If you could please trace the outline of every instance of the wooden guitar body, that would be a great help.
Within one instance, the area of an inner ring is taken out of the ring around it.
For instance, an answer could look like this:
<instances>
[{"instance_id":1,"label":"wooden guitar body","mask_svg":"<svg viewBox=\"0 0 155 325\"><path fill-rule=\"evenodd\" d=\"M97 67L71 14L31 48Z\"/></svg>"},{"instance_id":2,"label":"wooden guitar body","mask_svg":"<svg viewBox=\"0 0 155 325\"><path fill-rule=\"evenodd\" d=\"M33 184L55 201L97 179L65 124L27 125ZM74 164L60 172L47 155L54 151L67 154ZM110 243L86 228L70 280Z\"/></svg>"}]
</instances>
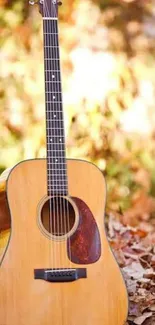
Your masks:
<instances>
[{"instance_id":1,"label":"wooden guitar body","mask_svg":"<svg viewBox=\"0 0 155 325\"><path fill-rule=\"evenodd\" d=\"M77 207L79 217L75 231L70 238L59 241L49 238L42 230L39 223L39 213L42 200L46 197L47 190L46 171L46 159L38 159L21 162L13 168L8 178L6 188L7 197L11 218L11 233L9 243L0 265L0 325L121 325L125 324L128 306L127 294L122 275L111 251L105 234L104 223L104 211L106 195L105 183L101 172L95 165L81 160L67 160L69 193ZM34 270L39 269L85 268L88 276L72 282L54 283L34 278ZM68 247L70 242L74 262L69 259ZM79 260L79 250L84 253ZM96 238L95 245L92 238ZM87 218L87 226L84 222Z\"/></svg>"}]
</instances>

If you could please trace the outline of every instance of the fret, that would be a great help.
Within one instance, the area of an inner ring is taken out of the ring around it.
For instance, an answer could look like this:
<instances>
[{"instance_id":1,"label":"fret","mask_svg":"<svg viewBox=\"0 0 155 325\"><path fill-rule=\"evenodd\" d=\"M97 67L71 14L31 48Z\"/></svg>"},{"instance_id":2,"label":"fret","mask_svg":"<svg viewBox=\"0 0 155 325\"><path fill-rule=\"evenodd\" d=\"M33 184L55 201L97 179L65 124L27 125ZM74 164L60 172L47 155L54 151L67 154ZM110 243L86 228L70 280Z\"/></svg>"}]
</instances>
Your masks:
<instances>
[{"instance_id":1,"label":"fret","mask_svg":"<svg viewBox=\"0 0 155 325\"><path fill-rule=\"evenodd\" d=\"M59 53L59 44L57 38L56 40L56 35L55 37L53 36L54 37L50 36L52 37L47 38L49 37L44 37L45 40L44 53L47 51L47 53L50 47L50 49L53 48L57 48L56 52ZM50 44L53 43L52 45Z\"/></svg>"},{"instance_id":2,"label":"fret","mask_svg":"<svg viewBox=\"0 0 155 325\"><path fill-rule=\"evenodd\" d=\"M64 135L64 127L56 127L56 125L53 126L55 127L51 127L49 124L49 122L48 125L46 128L48 135L53 135L51 134L55 135L59 135L58 136ZM53 132L54 130L55 132L54 134ZM62 131L63 129L63 133ZM50 130L51 132L49 132ZM47 121L48 122L48 119Z\"/></svg>"},{"instance_id":3,"label":"fret","mask_svg":"<svg viewBox=\"0 0 155 325\"><path fill-rule=\"evenodd\" d=\"M59 135L54 135L51 137L55 138L59 138ZM47 134L47 138L50 138L51 136ZM61 138L65 138L64 134L63 136L62 134Z\"/></svg>"},{"instance_id":4,"label":"fret","mask_svg":"<svg viewBox=\"0 0 155 325\"><path fill-rule=\"evenodd\" d=\"M56 188L58 187L54 188L56 187L48 187L48 195L63 195L67 196L68 192L68 188L67 187L65 188L60 187L62 188Z\"/></svg>"},{"instance_id":5,"label":"fret","mask_svg":"<svg viewBox=\"0 0 155 325\"><path fill-rule=\"evenodd\" d=\"M50 160L48 156L47 160L47 164L50 165L52 165L53 167L52 169L51 166L50 167L52 171L53 168L53 172L56 168L57 171L60 171L63 167L65 171L66 170L66 166L67 164L66 159L64 156L62 159L61 158L59 162L61 166L55 166L58 164L54 161L53 160L54 158L55 160L55 156L52 160L52 158L51 156Z\"/></svg>"},{"instance_id":6,"label":"fret","mask_svg":"<svg viewBox=\"0 0 155 325\"><path fill-rule=\"evenodd\" d=\"M59 61L59 58L45 58L45 61L51 61L49 62L54 61Z\"/></svg>"},{"instance_id":7,"label":"fret","mask_svg":"<svg viewBox=\"0 0 155 325\"><path fill-rule=\"evenodd\" d=\"M49 127L46 128L50 130L55 130L55 128ZM61 129L64 130L64 127L58 127L57 130L59 129L60 131Z\"/></svg>"},{"instance_id":8,"label":"fret","mask_svg":"<svg viewBox=\"0 0 155 325\"><path fill-rule=\"evenodd\" d=\"M67 196L68 192L68 189L66 188L48 188L48 193L49 197L51 195L55 196L53 195L63 195Z\"/></svg>"},{"instance_id":9,"label":"fret","mask_svg":"<svg viewBox=\"0 0 155 325\"><path fill-rule=\"evenodd\" d=\"M58 96L55 94L53 94L49 92L47 96L47 93L45 97L46 97L46 104L47 102L52 103L50 102L55 103L60 103L60 101L62 105L62 99L58 94Z\"/></svg>"},{"instance_id":10,"label":"fret","mask_svg":"<svg viewBox=\"0 0 155 325\"><path fill-rule=\"evenodd\" d=\"M60 147L60 146L64 147L64 142L59 142L55 143L50 141L51 142L45 142L49 145L51 144L53 148L54 146L57 147L57 145ZM60 148L57 148L58 150L59 152L59 149ZM48 146L48 147L49 147L50 146Z\"/></svg>"},{"instance_id":11,"label":"fret","mask_svg":"<svg viewBox=\"0 0 155 325\"><path fill-rule=\"evenodd\" d=\"M48 180L47 178L47 182L51 182L49 183L49 187L53 187L51 188L55 187L60 188L67 188L67 178L66 177L66 181L64 184L63 182L63 186L60 181L61 181L60 179L58 183L58 180L56 183L56 179L54 182L53 180L49 178Z\"/></svg>"},{"instance_id":12,"label":"fret","mask_svg":"<svg viewBox=\"0 0 155 325\"><path fill-rule=\"evenodd\" d=\"M56 98L57 96L55 94L54 97L55 97L55 99L53 98L55 100L51 101L52 98L51 98L53 96L52 93L49 93L49 95L46 96L46 104L47 102L60 103L62 104L62 98ZM59 97L59 96L58 96Z\"/></svg>"},{"instance_id":13,"label":"fret","mask_svg":"<svg viewBox=\"0 0 155 325\"><path fill-rule=\"evenodd\" d=\"M51 103L56 104L54 103L58 104L56 103L62 103L62 101L46 101L46 103Z\"/></svg>"},{"instance_id":14,"label":"fret","mask_svg":"<svg viewBox=\"0 0 155 325\"><path fill-rule=\"evenodd\" d=\"M45 70L45 72L60 72L60 70Z\"/></svg>"},{"instance_id":15,"label":"fret","mask_svg":"<svg viewBox=\"0 0 155 325\"><path fill-rule=\"evenodd\" d=\"M47 178L51 177L52 174L52 177L57 177L57 179L60 178L62 179L63 177L65 179L67 177L67 173L64 174L64 172L60 173L61 174L56 173L56 169L54 172L52 171L51 175L49 172ZM50 172L50 170L48 171Z\"/></svg>"},{"instance_id":16,"label":"fret","mask_svg":"<svg viewBox=\"0 0 155 325\"><path fill-rule=\"evenodd\" d=\"M66 168L62 168L58 169L57 167L56 171L57 169L57 171L66 170ZM53 163L49 162L48 163L49 165L53 165ZM51 168L50 170L53 170L51 171L55 170L55 169ZM65 162L65 164L66 164L66 163Z\"/></svg>"},{"instance_id":17,"label":"fret","mask_svg":"<svg viewBox=\"0 0 155 325\"><path fill-rule=\"evenodd\" d=\"M58 20L58 18L56 17L43 17L43 20Z\"/></svg>"},{"instance_id":18,"label":"fret","mask_svg":"<svg viewBox=\"0 0 155 325\"><path fill-rule=\"evenodd\" d=\"M55 111L46 109L46 113L51 113L55 114L58 113L62 113L63 115L62 111L58 110Z\"/></svg>"},{"instance_id":19,"label":"fret","mask_svg":"<svg viewBox=\"0 0 155 325\"><path fill-rule=\"evenodd\" d=\"M66 183L63 184L63 186L66 185L67 185L67 181L67 175L64 180L64 177L62 177L62 174L61 177L59 180L55 178L54 180L53 178L53 174L51 178L50 175L47 179L48 182L48 180L52 182L49 184L56 185L57 185L61 186L61 180L63 179L65 182L66 180ZM57 184L54 184L55 183Z\"/></svg>"},{"instance_id":20,"label":"fret","mask_svg":"<svg viewBox=\"0 0 155 325\"><path fill-rule=\"evenodd\" d=\"M48 187L55 187L59 188L57 187L62 188L67 188L67 183L62 184L64 185L58 184L56 185L52 184L52 182L48 184Z\"/></svg>"},{"instance_id":21,"label":"fret","mask_svg":"<svg viewBox=\"0 0 155 325\"><path fill-rule=\"evenodd\" d=\"M57 44L57 46L47 45L46 44L45 48L51 48L49 49L54 48L60 49L59 48Z\"/></svg>"},{"instance_id":22,"label":"fret","mask_svg":"<svg viewBox=\"0 0 155 325\"><path fill-rule=\"evenodd\" d=\"M58 176L55 174L56 169L53 173L53 170L50 174L50 170L48 170L49 172L47 177L51 177L51 175L53 179L54 176ZM67 173L64 174L63 170L61 174L59 174L57 175L64 179L67 178Z\"/></svg>"},{"instance_id":23,"label":"fret","mask_svg":"<svg viewBox=\"0 0 155 325\"><path fill-rule=\"evenodd\" d=\"M45 95L46 93L49 94L47 93L52 94L52 92L46 91L45 90ZM61 94L61 91L58 91L57 94Z\"/></svg>"},{"instance_id":24,"label":"fret","mask_svg":"<svg viewBox=\"0 0 155 325\"><path fill-rule=\"evenodd\" d=\"M59 171L63 172L61 171L66 171L66 169L62 169ZM59 175L64 176L64 172L63 174L59 174ZM53 169L52 171L52 175L54 174ZM67 172L65 175L66 178L67 174ZM49 173L48 176L49 178L50 173ZM50 169L49 172L50 172L51 171ZM54 169L54 171L55 171L55 170Z\"/></svg>"},{"instance_id":25,"label":"fret","mask_svg":"<svg viewBox=\"0 0 155 325\"><path fill-rule=\"evenodd\" d=\"M66 173L67 174L66 164L64 162L62 166L57 166L59 167L55 166L55 164L54 163L47 161L48 165L47 167L49 167L48 171L54 174L56 171L57 173L60 172L59 174L60 176L60 174L63 170L63 175L65 175L64 170Z\"/></svg>"},{"instance_id":26,"label":"fret","mask_svg":"<svg viewBox=\"0 0 155 325\"><path fill-rule=\"evenodd\" d=\"M49 33L44 32L44 35L58 35L58 33L52 32L53 33L47 32Z\"/></svg>"},{"instance_id":27,"label":"fret","mask_svg":"<svg viewBox=\"0 0 155 325\"><path fill-rule=\"evenodd\" d=\"M67 187L67 183L66 181L66 186L64 187L65 186L61 186L60 182L59 185L57 182L56 184L56 180L55 182L51 182L50 185L51 188L55 187L58 188L63 188ZM48 178L47 181L49 181Z\"/></svg>"},{"instance_id":28,"label":"fret","mask_svg":"<svg viewBox=\"0 0 155 325\"><path fill-rule=\"evenodd\" d=\"M61 176L63 175L60 175L61 177L60 179L56 179L56 177L54 180L53 176L53 174L51 178L50 175L47 179L48 182L48 180L51 181L52 186L53 185L57 185L61 186L61 183L62 179L65 181L66 181L66 183L62 184L64 185L68 185L67 184L67 177L66 175L64 180L64 177ZM55 183L57 184L54 184Z\"/></svg>"},{"instance_id":29,"label":"fret","mask_svg":"<svg viewBox=\"0 0 155 325\"><path fill-rule=\"evenodd\" d=\"M65 162L59 162L60 163L50 162L50 163L48 162L49 165L51 165L54 167L53 170L59 170L59 168L58 167L62 168L64 166L65 169L66 169L66 166L65 165L67 165L67 164L65 164ZM56 166L56 165L61 165L61 166ZM51 170L52 170L52 167ZM52 160L52 159L51 159ZM49 160L48 161L49 161Z\"/></svg>"},{"instance_id":30,"label":"fret","mask_svg":"<svg viewBox=\"0 0 155 325\"><path fill-rule=\"evenodd\" d=\"M61 187L62 189L61 185L60 184L57 184L56 182L53 182L50 184L52 188L54 187L58 187L58 186L59 185L60 185L59 187ZM47 181L48 181L48 180L47 179ZM67 183L66 184L67 186Z\"/></svg>"},{"instance_id":31,"label":"fret","mask_svg":"<svg viewBox=\"0 0 155 325\"><path fill-rule=\"evenodd\" d=\"M64 163L64 166L65 168L63 168L63 165L61 169L56 169L49 167L51 168L47 169L50 175L50 173L53 175L55 171L63 171L63 176L64 174L64 173L66 170L66 167ZM67 175L67 171L66 174L64 175ZM53 165L53 163L50 164Z\"/></svg>"},{"instance_id":32,"label":"fret","mask_svg":"<svg viewBox=\"0 0 155 325\"><path fill-rule=\"evenodd\" d=\"M60 164L61 166L60 165L61 168L64 164L65 167L65 158L66 160L65 156L57 158L59 157L55 156L54 157L50 159L51 164L55 167L53 168L56 169L59 167ZM48 160L49 162L49 159ZM55 161L56 160L58 161Z\"/></svg>"},{"instance_id":33,"label":"fret","mask_svg":"<svg viewBox=\"0 0 155 325\"><path fill-rule=\"evenodd\" d=\"M60 150L54 149L47 149L48 152L65 152L65 149L58 149ZM51 144L52 144L52 143L51 142Z\"/></svg>"},{"instance_id":34,"label":"fret","mask_svg":"<svg viewBox=\"0 0 155 325\"><path fill-rule=\"evenodd\" d=\"M67 183L63 184L64 185L56 184L58 185L50 183L49 185L48 183L48 188L49 188L53 189L51 188L55 189L53 188L60 189L67 189L68 188Z\"/></svg>"},{"instance_id":35,"label":"fret","mask_svg":"<svg viewBox=\"0 0 155 325\"><path fill-rule=\"evenodd\" d=\"M62 165L68 165L65 163L66 159L65 155L63 153L63 156L54 155L51 157L49 158L48 156L47 160L49 164L54 165L54 170L55 168L58 169L59 165L61 165L60 168L62 168Z\"/></svg>"},{"instance_id":36,"label":"fret","mask_svg":"<svg viewBox=\"0 0 155 325\"><path fill-rule=\"evenodd\" d=\"M47 179L50 179L51 181L55 181L59 182L60 181L63 179L63 180L67 180L67 173L64 178L64 174L58 174L60 175L52 174L51 176L49 173ZM52 179L51 177L52 175Z\"/></svg>"},{"instance_id":37,"label":"fret","mask_svg":"<svg viewBox=\"0 0 155 325\"><path fill-rule=\"evenodd\" d=\"M50 79L54 81L56 79L60 80L60 74L58 70L55 70L51 69L53 70L47 69L49 70L45 70L45 75L47 79Z\"/></svg>"},{"instance_id":38,"label":"fret","mask_svg":"<svg viewBox=\"0 0 155 325\"><path fill-rule=\"evenodd\" d=\"M63 119L55 120L57 119L52 119L48 118L48 121L57 122L63 122Z\"/></svg>"},{"instance_id":39,"label":"fret","mask_svg":"<svg viewBox=\"0 0 155 325\"><path fill-rule=\"evenodd\" d=\"M63 177L63 179L67 178L67 172L65 175L64 172L60 174L57 174L52 172L51 174L49 172L47 178L51 178L52 175L53 180L55 176L56 177L57 177L58 182L59 181L58 177L62 179Z\"/></svg>"},{"instance_id":40,"label":"fret","mask_svg":"<svg viewBox=\"0 0 155 325\"><path fill-rule=\"evenodd\" d=\"M56 185L61 186L61 181L63 180L64 182L64 177L63 179L61 175L60 177L59 175L60 179L56 179L55 177L55 181L57 181L57 184L53 184L53 174L52 176L52 180L49 176L47 179L47 181L51 181L51 185L53 185L58 186ZM66 183L67 186L67 181ZM67 180L67 176L66 179ZM64 184L63 185L64 187Z\"/></svg>"},{"instance_id":41,"label":"fret","mask_svg":"<svg viewBox=\"0 0 155 325\"><path fill-rule=\"evenodd\" d=\"M47 187L50 193L51 191L52 194L55 193L53 194L58 193L62 193L67 195L68 189L68 188L66 185L65 187L59 186L55 186L49 185L51 186L47 185L49 186Z\"/></svg>"},{"instance_id":42,"label":"fret","mask_svg":"<svg viewBox=\"0 0 155 325\"><path fill-rule=\"evenodd\" d=\"M51 142L53 143L49 142L45 142L49 145L51 144L57 146L57 145L61 146L64 145L64 142L56 142L58 143Z\"/></svg>"},{"instance_id":43,"label":"fret","mask_svg":"<svg viewBox=\"0 0 155 325\"><path fill-rule=\"evenodd\" d=\"M54 180L53 176L52 174L52 176L48 176L47 181L50 180L52 185L53 183L55 186L54 182L55 184L57 182L56 186L57 185L61 185L61 180L64 179L62 180L66 181L66 183L62 184L65 185L66 184L67 186L67 175L66 174L65 179L62 175L58 175L62 177L60 179L56 179L56 177Z\"/></svg>"},{"instance_id":44,"label":"fret","mask_svg":"<svg viewBox=\"0 0 155 325\"><path fill-rule=\"evenodd\" d=\"M64 189L68 187L67 184L67 183L62 184L64 185L58 184L52 184L52 182L48 184L48 187L55 188L53 187L58 188L64 188Z\"/></svg>"},{"instance_id":45,"label":"fret","mask_svg":"<svg viewBox=\"0 0 155 325\"><path fill-rule=\"evenodd\" d=\"M48 188L52 190L54 189L59 190L67 190L68 188L67 184L66 186L61 186L61 185L57 187L58 186L52 186L52 184L47 186L49 187Z\"/></svg>"}]
</instances>

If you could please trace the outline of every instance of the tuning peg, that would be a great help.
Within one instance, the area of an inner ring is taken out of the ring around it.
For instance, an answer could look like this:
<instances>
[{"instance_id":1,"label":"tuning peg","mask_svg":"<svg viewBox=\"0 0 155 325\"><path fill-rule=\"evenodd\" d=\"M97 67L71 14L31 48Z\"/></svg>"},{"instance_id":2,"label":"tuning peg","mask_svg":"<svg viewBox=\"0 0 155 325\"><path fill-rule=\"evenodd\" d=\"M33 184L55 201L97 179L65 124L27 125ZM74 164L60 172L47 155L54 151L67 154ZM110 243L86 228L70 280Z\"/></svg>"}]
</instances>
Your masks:
<instances>
[{"instance_id":1,"label":"tuning peg","mask_svg":"<svg viewBox=\"0 0 155 325\"><path fill-rule=\"evenodd\" d=\"M61 6L62 4L62 2L60 1L58 1L58 5Z\"/></svg>"}]
</instances>

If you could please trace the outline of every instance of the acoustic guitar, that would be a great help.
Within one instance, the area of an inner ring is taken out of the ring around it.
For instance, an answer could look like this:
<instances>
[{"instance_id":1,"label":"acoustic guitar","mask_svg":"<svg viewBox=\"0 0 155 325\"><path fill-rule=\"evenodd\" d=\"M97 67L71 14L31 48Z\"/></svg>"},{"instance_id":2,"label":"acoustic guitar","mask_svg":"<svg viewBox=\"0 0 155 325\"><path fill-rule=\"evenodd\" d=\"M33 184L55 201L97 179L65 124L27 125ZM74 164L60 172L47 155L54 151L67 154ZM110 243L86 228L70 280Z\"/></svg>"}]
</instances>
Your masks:
<instances>
[{"instance_id":1,"label":"acoustic guitar","mask_svg":"<svg viewBox=\"0 0 155 325\"><path fill-rule=\"evenodd\" d=\"M0 271L0 325L124 325L127 316L128 304L127 293L123 278L117 263L113 255L106 237L103 218L106 198L106 187L102 173L94 164L82 160L66 159L61 82L58 34L58 3L54 0L44 0L38 3L43 20L44 49L45 83L46 125L47 159L40 159L28 160L20 162L1 178L1 183L6 184L3 193L6 200L11 221L11 232L9 241L1 260ZM8 224L8 216L5 206L4 211L6 218L5 228Z\"/></svg>"}]
</instances>

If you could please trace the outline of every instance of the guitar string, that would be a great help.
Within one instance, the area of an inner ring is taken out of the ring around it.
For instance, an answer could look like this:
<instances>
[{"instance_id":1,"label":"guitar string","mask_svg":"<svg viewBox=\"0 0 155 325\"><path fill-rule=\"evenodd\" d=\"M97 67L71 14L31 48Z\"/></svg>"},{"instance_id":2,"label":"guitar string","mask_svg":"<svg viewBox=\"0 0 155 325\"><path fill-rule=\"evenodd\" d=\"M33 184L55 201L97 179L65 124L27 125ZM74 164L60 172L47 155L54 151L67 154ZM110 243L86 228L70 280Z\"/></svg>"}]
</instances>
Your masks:
<instances>
[{"instance_id":1,"label":"guitar string","mask_svg":"<svg viewBox=\"0 0 155 325\"><path fill-rule=\"evenodd\" d=\"M57 300L59 304L59 299L62 303L63 297L63 292L60 287L60 295L56 297L58 298ZM63 308L61 308L61 313L62 325L64 322L64 317ZM57 93L57 82L55 85L55 89L54 93L56 93L56 96L54 97L58 96ZM51 71L52 69L53 71L53 66L55 67L56 66L56 62L54 59L54 64L52 67ZM55 16L53 13L53 16L57 17L56 10L53 11L55 11ZM58 159L58 168L60 167L59 160L59 156ZM59 128L59 126L57 132L58 132L58 136L60 131ZM55 128L54 133L56 130L56 125L54 125ZM57 142L58 137L56 138L55 138L56 140L56 144ZM54 88L53 84L52 86L52 90ZM60 186L60 180L58 183L59 185ZM57 179L57 173L56 175L56 181ZM54 121L53 125L55 123L55 119ZM60 189L62 187L57 187ZM57 190L56 192L56 197L57 195ZM51 37L53 36L49 37L49 38L53 38ZM54 67L54 69L55 71L56 69ZM54 8L55 9L55 6L53 6ZM54 106L57 107L57 105ZM56 111L56 109L53 110ZM54 39L53 42L54 44ZM59 224L59 219L58 222ZM52 49L51 50L52 52ZM59 122L59 119L58 120ZM58 231L59 233L59 230Z\"/></svg>"},{"instance_id":2,"label":"guitar string","mask_svg":"<svg viewBox=\"0 0 155 325\"><path fill-rule=\"evenodd\" d=\"M54 232L55 236L60 234L59 218L58 220L58 218L61 213L61 207L60 201L61 199L58 192L59 192L60 188L60 175L57 171L60 169L56 168L58 161L59 158L55 156L58 152L57 148L56 150L55 148L54 155L54 169L53 178L55 183L54 204L55 205L56 204L55 212L53 218L54 216ZM56 242L53 248L56 252L55 251L56 257L55 262L55 266L56 270L57 268L59 269L61 257L60 258L60 253L61 245ZM53 130L52 135L56 136L57 135L56 131L57 131L59 136L59 128L60 127L56 128L55 117L57 114L56 109L52 110L49 111L53 115L51 119L51 114L50 115L50 120L53 121ZM52 25L53 21L49 20L47 23L48 33L49 31L52 39L53 32L52 27ZM52 94L56 92L57 94L57 84L55 84L55 89L54 86L54 82L52 82L52 77L51 79L50 77L49 86L49 88L51 83L52 89ZM50 42L51 42L50 35L48 39L49 41L49 46L47 52L51 54L50 55L49 58L52 58L52 48ZM56 70L55 65L55 60L53 59L54 70ZM50 92L50 102L52 102L51 94ZM50 68L49 67L48 71L52 70ZM49 74L50 76L51 78L51 71ZM53 145L53 142L51 142L51 146ZM57 143L54 143L55 147ZM54 45L54 50L55 48L55 43ZM58 248L58 252L57 253L57 248ZM50 172L50 176L52 176L51 174ZM53 106L54 108L54 105L50 105ZM57 139L58 138L54 137L55 138ZM50 139L53 140L53 138ZM53 65L52 68L53 70ZM51 152L53 151L52 149Z\"/></svg>"},{"instance_id":3,"label":"guitar string","mask_svg":"<svg viewBox=\"0 0 155 325\"><path fill-rule=\"evenodd\" d=\"M49 222L50 234L52 231L52 224L50 216L50 207L51 203L50 200L51 194L51 190L49 186L50 180L49 182L50 176L50 171L48 168L49 162L48 149L49 145L48 140L48 136L47 136L47 171L47 188L49 199ZM47 134L47 135L49 135L50 131L49 124L48 114L47 110L48 112L47 106L48 108L47 102L46 85L47 76L46 69L46 45L45 32L44 33L44 47L45 65L45 88L46 110L46 128L48 125ZM43 3L43 17L45 17L47 12L48 12L48 9L45 0ZM49 251L50 261L50 268L52 265L52 260L51 253L52 255L51 243L51 239L50 241ZM43 20L44 31L46 31L46 22ZM53 251L53 262L54 260L54 249Z\"/></svg>"},{"instance_id":4,"label":"guitar string","mask_svg":"<svg viewBox=\"0 0 155 325\"><path fill-rule=\"evenodd\" d=\"M56 148L54 156L55 163L55 167L56 175L55 173L56 179L56 199L57 213L55 217L57 219L56 221L56 225L58 234L55 234L59 236L60 232L59 222L60 212L60 196L59 192L60 180L59 171L58 173L59 167L59 151L57 147L57 139L59 138L54 138L56 139L56 143L54 143L54 144ZM50 28L50 32L51 36L49 36L50 42L50 46L49 44L50 50L50 58L54 57L53 58L53 64L52 69L49 70L56 70L56 66L55 47L56 47L55 40L53 34L54 21L50 20L52 21L49 21ZM56 124L55 120L57 119L57 104L55 104L54 106L53 104L54 110L53 120L54 130L54 135L56 135L56 131L57 131L57 135L59 135L59 128L58 121ZM50 78L52 82L52 93L56 94L55 98L56 100L57 94L57 79L54 87L54 82L52 78L53 72L54 71L52 71L48 74L50 74ZM57 256L58 255L57 261L58 265L58 269L60 269L61 261L61 247L58 241L56 244L56 245L58 248ZM52 45L54 45L53 52L52 54ZM57 127L56 125L57 123Z\"/></svg>"},{"instance_id":5,"label":"guitar string","mask_svg":"<svg viewBox=\"0 0 155 325\"><path fill-rule=\"evenodd\" d=\"M55 189L53 190L54 204L54 213L53 217L54 221L54 236L56 236L57 230L59 233L59 229L57 221L58 210L58 206L57 189L58 188L57 184L57 180L56 161L56 155L58 153L51 150L51 152L49 154L50 157L52 152L53 160L53 166L54 172L50 174L50 182L52 183L51 177L52 178L54 179L55 187L54 185ZM51 103L50 104L51 107L49 116L52 121L53 119L53 129L50 134L51 136L50 140L51 142L50 147L53 147L53 135L56 136L56 131L55 114L56 114L54 105ZM48 20L47 23L47 32L49 33L48 36L48 46L49 46L47 50L49 59L52 59L52 51L51 46L50 33L52 32L51 27L51 22L53 21ZM54 238L53 243L53 248L55 251L55 259L54 264L55 262L55 267L54 267L56 270L59 269L59 264L57 258L59 254L57 252L57 243ZM51 72L49 73L50 77L50 81L48 86L50 91L50 102L53 102L52 101L53 93L55 94L54 84L53 84L51 76ZM51 70L50 65L53 64L54 61L49 60L48 62L49 70ZM51 218L52 216L52 210L51 213ZM50 87L51 84L51 89ZM51 170L51 165L50 168Z\"/></svg>"},{"instance_id":6,"label":"guitar string","mask_svg":"<svg viewBox=\"0 0 155 325\"><path fill-rule=\"evenodd\" d=\"M52 224L52 212L51 199L52 195L51 180L51 171L49 167L49 163L52 159L52 165L53 163L53 156L51 160L51 157L48 151L47 152L47 185L50 185L48 186L49 202L49 210L50 236L50 253L49 251L50 257L50 267L54 269L55 254L56 254L54 247L55 243L54 241L52 242L53 227L53 223L55 227L55 220L54 220ZM47 134L49 134L49 140L51 137L50 122L49 115L50 117L50 112L46 112L47 116L47 122L46 122L48 126ZM43 3L43 9L44 17L48 17L49 11L45 0ZM45 90L47 89L46 81L48 78L48 73L46 72L46 68L48 65L48 71L49 69L49 62L45 60ZM46 38L45 34L44 32L44 40L45 46L48 44L45 44L49 42L47 40L48 38L48 33ZM46 24L49 21L43 20L44 29L46 32ZM48 49L49 48L45 47L45 58L46 60L46 54L48 57ZM55 202L53 198L53 211L55 215ZM50 143L48 143L48 136L47 138L47 150L50 146ZM46 103L46 110L49 105L50 111L51 109L50 105ZM48 96L49 96L50 98L50 94L48 95L46 93L46 101ZM53 264L52 261L52 254L53 256Z\"/></svg>"},{"instance_id":7,"label":"guitar string","mask_svg":"<svg viewBox=\"0 0 155 325\"><path fill-rule=\"evenodd\" d=\"M63 201L65 206L64 223L65 233L66 234L68 233L70 228L69 225L69 205L68 198L67 201L65 201ZM64 158L66 163L65 176L68 181L67 165L66 156L66 151L63 153L65 153L65 157ZM65 142L65 133L64 122L63 109L62 111L62 115L64 135L64 144ZM58 32L58 20L56 23L56 31L55 38L57 34L58 35L59 35ZM70 266L69 264L70 267L71 263L71 256L70 251L69 252L69 257L70 255L69 261ZM58 47L57 49L59 54L59 38L58 40ZM66 253L66 257L67 261L65 262L68 262L67 255ZM60 80L61 78L61 72L60 73ZM60 54L58 55L59 57L60 59ZM68 239L70 242L70 237ZM70 245L69 246L69 250L70 250ZM61 71L60 66L59 69ZM68 197L68 193L67 191L67 195ZM61 93L62 95L62 90ZM68 185L67 188L68 190ZM65 203L65 202L66 202L66 206ZM66 220L67 218L67 222ZM62 101L63 103L63 100Z\"/></svg>"},{"instance_id":8,"label":"guitar string","mask_svg":"<svg viewBox=\"0 0 155 325\"><path fill-rule=\"evenodd\" d=\"M67 212L66 210L67 216L67 224L64 225L66 225L65 232L68 233L69 233L70 227L70 222L69 207L69 203L68 199L66 203L67 208ZM71 269L71 245L70 236L69 234L68 238L69 258L69 259L67 257L67 261L69 260L69 266ZM66 152L65 150L65 155L64 159L65 157L66 167L65 174L66 174L65 176L67 180L67 189L68 191L68 169L66 157ZM64 135L64 139L65 149L66 147L66 142L64 122L64 116L63 111L62 109L63 123ZM56 22L57 26L57 33L59 36L58 29L58 21ZM67 196L69 196L69 193L67 192ZM60 80L61 78L61 72L60 73ZM59 51L59 45L58 47L58 53ZM65 217L65 221L66 223L66 219ZM62 82L61 85L62 87ZM59 70L61 71L61 69ZM62 94L62 91L61 92ZM62 101L63 103L63 100Z\"/></svg>"},{"instance_id":9,"label":"guitar string","mask_svg":"<svg viewBox=\"0 0 155 325\"><path fill-rule=\"evenodd\" d=\"M68 204L69 206L68 200L64 199L62 200L63 204L63 216L61 228L66 235L68 232L66 219L70 218L69 217L69 211ZM63 126L62 131L63 129L62 135L63 133L63 138L64 142L61 141L60 145L62 150L65 145L65 141L64 122L63 109L62 104L63 106L62 94L62 90L61 88L60 95L60 100L58 104L58 116L59 114L58 120L60 121L61 118L62 122ZM62 167L64 163L65 166L64 171L63 173L63 169L60 170L62 183L62 185L64 180L66 181L64 183L68 189L68 186L66 185L67 175L67 166L65 152L65 147L61 159L61 163ZM54 36L58 43L56 49L58 59L60 60L59 47L58 30L58 24L56 20L54 23L54 24L56 28L54 30ZM65 186L62 191L63 193L64 198L68 193L65 192ZM64 258L64 266L66 265L67 267L67 253L66 256L66 263L65 260L65 255ZM60 81L60 89L61 87L61 73L59 73ZM61 71L60 66L60 61L59 61L58 65L59 69L59 71Z\"/></svg>"},{"instance_id":10,"label":"guitar string","mask_svg":"<svg viewBox=\"0 0 155 325\"><path fill-rule=\"evenodd\" d=\"M59 49L58 29L58 20L57 20L52 23L55 25L56 29L54 29L54 33L55 43L57 42L57 46L53 49L56 49L57 56L56 56L58 59L58 67L60 80L60 94L61 100L58 101L58 112L59 118L58 116L58 121L60 121L60 117L62 117L62 121L63 127L62 126L64 143L62 141L61 144L61 148L64 144L64 152L63 159L60 155L61 163L62 166L65 165L64 171L65 170L64 174L65 184L67 183L66 180L68 180L67 173L67 164L66 160L65 143L65 135L64 120L62 103L63 103L62 97L61 80L60 58ZM68 233L70 228L69 221L69 202L63 199L63 210L64 214L63 215L63 219L65 234L67 234ZM71 254L70 239L70 235L69 238L69 255L70 259L69 260L69 264L71 264ZM62 180L62 185L63 183L63 169L60 169L60 172L62 176L61 178ZM63 189L63 196L66 196L65 190L65 186ZM67 263L68 261L67 257L66 255ZM68 190L68 188L67 184L66 186ZM68 196L68 191L67 194ZM67 223L66 221L67 218Z\"/></svg>"},{"instance_id":11,"label":"guitar string","mask_svg":"<svg viewBox=\"0 0 155 325\"><path fill-rule=\"evenodd\" d=\"M64 202L63 197L63 190L60 194L59 198L60 212L60 236L63 235L63 222L64 208L64 204L63 205L63 209L62 206L62 201L63 199L63 204ZM59 103L61 100L61 91L58 86L57 96L56 100L58 101L57 109L58 123L59 123L59 120L62 119L61 112L61 104L59 108ZM56 46L53 48L54 56L58 59L59 59L57 51L57 46L58 46L57 42L58 40L55 36L55 25L56 21L53 21L53 28L54 36L53 44ZM59 62L56 67L56 61L54 61L54 77L56 71L56 79L58 78L58 74L57 70L61 70L59 68ZM60 247L60 265L62 261L63 262L63 247L62 243L59 243ZM62 133L64 132L60 131L60 134L56 141L57 142L61 145L60 138L62 142ZM59 178L59 182L61 181L62 186L63 184L63 179L61 176L61 171L62 169L60 168L59 174L60 180ZM62 166L61 165L61 154L59 154L60 163L59 167L60 166L63 167L63 163ZM59 149L59 145L57 143L57 145ZM58 95L58 93L59 89L60 91ZM59 124L58 126L59 131L60 129L59 128ZM58 82L60 81L58 80L57 80ZM60 73L59 76L60 78ZM62 153L63 155L63 150ZM61 264L63 265L63 263Z\"/></svg>"}]
</instances>

